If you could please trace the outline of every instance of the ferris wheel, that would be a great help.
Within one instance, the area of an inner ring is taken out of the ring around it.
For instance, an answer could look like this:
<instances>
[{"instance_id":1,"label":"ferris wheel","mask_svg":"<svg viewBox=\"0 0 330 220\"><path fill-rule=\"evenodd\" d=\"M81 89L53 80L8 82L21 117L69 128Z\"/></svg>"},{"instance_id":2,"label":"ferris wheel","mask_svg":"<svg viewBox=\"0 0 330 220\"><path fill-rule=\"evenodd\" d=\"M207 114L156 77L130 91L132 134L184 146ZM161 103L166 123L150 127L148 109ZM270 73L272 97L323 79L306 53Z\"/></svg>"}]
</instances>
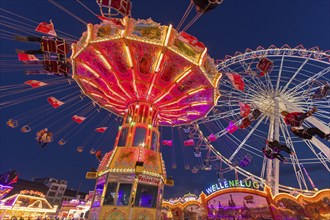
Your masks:
<instances>
[{"instance_id":1,"label":"ferris wheel","mask_svg":"<svg viewBox=\"0 0 330 220\"><path fill-rule=\"evenodd\" d=\"M221 96L212 112L206 117L190 126L190 135L198 140L195 150L195 156L199 157L205 149L203 169L218 169L219 177L223 177L226 172L234 170L245 178L250 178L272 187L274 194L280 191L291 192L308 192L310 188L317 189L312 179L323 172L328 176L330 158L329 143L326 138L314 137L310 139L302 139L291 132L290 126L286 125L281 112L306 112L314 108L319 110L310 117L306 118L302 126L306 128L316 127L325 134L329 134L330 116L329 108L330 104L329 88L330 68L330 56L329 51L324 52L315 47L308 50L301 46L292 49L286 45L280 48L273 46L266 49L259 46L256 50L247 49L244 53L237 52L233 57L227 57L218 63L217 68L223 75L219 89ZM290 148L292 154L280 153L285 157L282 163L277 159L267 159L261 149L267 147L266 140L276 140ZM294 175L296 180L292 181Z\"/></svg>"}]
</instances>

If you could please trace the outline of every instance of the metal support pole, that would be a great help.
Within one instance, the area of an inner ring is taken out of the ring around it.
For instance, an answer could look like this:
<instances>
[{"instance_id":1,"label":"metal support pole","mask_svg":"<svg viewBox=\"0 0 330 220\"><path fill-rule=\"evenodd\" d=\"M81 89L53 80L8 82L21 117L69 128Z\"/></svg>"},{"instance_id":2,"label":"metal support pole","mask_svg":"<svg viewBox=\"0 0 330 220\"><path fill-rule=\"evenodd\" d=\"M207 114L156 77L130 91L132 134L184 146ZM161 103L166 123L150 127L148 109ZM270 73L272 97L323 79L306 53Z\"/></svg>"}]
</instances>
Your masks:
<instances>
[{"instance_id":1,"label":"metal support pole","mask_svg":"<svg viewBox=\"0 0 330 220\"><path fill-rule=\"evenodd\" d=\"M269 187L273 187L272 173L272 169L273 165L272 164L273 161L271 159L267 159L266 177L267 183ZM270 122L268 134L268 140L273 139L274 123L274 117L269 118Z\"/></svg>"},{"instance_id":2,"label":"metal support pole","mask_svg":"<svg viewBox=\"0 0 330 220\"><path fill-rule=\"evenodd\" d=\"M274 140L278 140L279 142L279 129L280 125L279 106L279 102L280 100L278 96L273 100L275 101L274 110ZM280 161L278 159L274 159L273 168L273 172L274 182L272 190L273 194L274 195L275 195L279 193L279 165Z\"/></svg>"}]
</instances>

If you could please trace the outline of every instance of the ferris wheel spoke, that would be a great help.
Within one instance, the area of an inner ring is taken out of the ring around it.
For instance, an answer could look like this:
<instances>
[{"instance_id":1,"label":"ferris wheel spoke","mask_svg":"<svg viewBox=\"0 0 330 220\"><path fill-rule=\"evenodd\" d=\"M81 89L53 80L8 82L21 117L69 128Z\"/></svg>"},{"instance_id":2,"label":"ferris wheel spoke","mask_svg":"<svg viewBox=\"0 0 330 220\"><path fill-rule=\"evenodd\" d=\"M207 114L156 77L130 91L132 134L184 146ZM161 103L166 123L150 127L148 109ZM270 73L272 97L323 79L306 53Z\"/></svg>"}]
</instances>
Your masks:
<instances>
[{"instance_id":1,"label":"ferris wheel spoke","mask_svg":"<svg viewBox=\"0 0 330 220\"><path fill-rule=\"evenodd\" d=\"M301 65L290 79L286 84L281 91L286 91L286 90L288 87L299 73L305 65L309 60L310 59L306 59Z\"/></svg>"},{"instance_id":2,"label":"ferris wheel spoke","mask_svg":"<svg viewBox=\"0 0 330 220\"><path fill-rule=\"evenodd\" d=\"M293 154L295 155L290 155L290 156L292 163L293 168L295 173L298 184L300 188L301 190L302 188L302 184L304 185L305 189L308 189L305 178L304 177L302 169L301 169L299 160L297 154ZM292 152L296 152L294 146L293 142L290 136L290 134L288 130L286 125L283 125L283 120L280 124L280 126L282 133L283 136L286 141L286 145L294 151Z\"/></svg>"},{"instance_id":3,"label":"ferris wheel spoke","mask_svg":"<svg viewBox=\"0 0 330 220\"><path fill-rule=\"evenodd\" d=\"M280 84L282 71L284 59L285 56L283 54L282 57L280 67L278 74L278 77L275 91L277 95L279 92L279 86Z\"/></svg>"},{"instance_id":4,"label":"ferris wheel spoke","mask_svg":"<svg viewBox=\"0 0 330 220\"><path fill-rule=\"evenodd\" d=\"M232 160L235 156L241 149L244 145L245 143L250 137L256 129L260 124L264 118L266 116L262 116L256 124L251 130L248 134L240 144L235 151L231 156L229 159L229 161L233 161Z\"/></svg>"},{"instance_id":5,"label":"ferris wheel spoke","mask_svg":"<svg viewBox=\"0 0 330 220\"><path fill-rule=\"evenodd\" d=\"M328 155L324 154L324 152L320 151L322 152L317 153L314 148L312 144L308 141L304 140L304 141L306 144L316 156L319 160L330 173L330 167L329 169L328 163L330 162L329 157Z\"/></svg>"},{"instance_id":6,"label":"ferris wheel spoke","mask_svg":"<svg viewBox=\"0 0 330 220\"><path fill-rule=\"evenodd\" d=\"M235 112L234 110L229 110L231 111L222 112L211 115L204 118L198 121L198 123L205 123L210 122L221 119L228 118L230 117L239 115L239 112Z\"/></svg>"},{"instance_id":7,"label":"ferris wheel spoke","mask_svg":"<svg viewBox=\"0 0 330 220\"><path fill-rule=\"evenodd\" d=\"M285 94L291 95L297 91L298 89L302 89L305 85L306 86L313 81L319 78L320 77L321 77L330 72L330 67L328 67L320 71L311 77L310 77L293 87L286 91Z\"/></svg>"}]
</instances>

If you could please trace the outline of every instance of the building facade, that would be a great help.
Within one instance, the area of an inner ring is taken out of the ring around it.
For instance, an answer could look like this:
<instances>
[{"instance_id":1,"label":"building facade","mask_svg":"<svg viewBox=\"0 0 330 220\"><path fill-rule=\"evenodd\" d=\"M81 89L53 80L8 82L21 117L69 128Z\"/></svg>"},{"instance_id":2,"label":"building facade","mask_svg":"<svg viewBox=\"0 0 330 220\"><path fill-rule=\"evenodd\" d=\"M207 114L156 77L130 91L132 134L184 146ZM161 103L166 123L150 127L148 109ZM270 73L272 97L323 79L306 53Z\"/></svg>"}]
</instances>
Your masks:
<instances>
[{"instance_id":1,"label":"building facade","mask_svg":"<svg viewBox=\"0 0 330 220\"><path fill-rule=\"evenodd\" d=\"M37 182L42 183L47 186L48 186L49 190L48 191L45 195L46 195L46 199L53 205L60 205L62 201L62 199L67 188L67 181L53 178L35 178L34 181Z\"/></svg>"}]
</instances>

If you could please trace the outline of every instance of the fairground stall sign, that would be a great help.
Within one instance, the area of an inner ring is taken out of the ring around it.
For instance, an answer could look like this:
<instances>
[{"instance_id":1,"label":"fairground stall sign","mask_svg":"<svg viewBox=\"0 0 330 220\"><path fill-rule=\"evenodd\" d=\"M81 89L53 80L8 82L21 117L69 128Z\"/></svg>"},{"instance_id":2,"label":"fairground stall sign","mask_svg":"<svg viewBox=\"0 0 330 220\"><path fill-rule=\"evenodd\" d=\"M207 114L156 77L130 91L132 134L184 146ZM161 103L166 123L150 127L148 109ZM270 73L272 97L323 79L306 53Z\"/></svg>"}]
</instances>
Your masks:
<instances>
[{"instance_id":1,"label":"fairground stall sign","mask_svg":"<svg viewBox=\"0 0 330 220\"><path fill-rule=\"evenodd\" d=\"M227 180L216 183L205 189L205 192L209 195L217 191L224 189L235 187L240 187L247 188L258 189L260 188L260 184L256 181L250 180Z\"/></svg>"}]
</instances>

